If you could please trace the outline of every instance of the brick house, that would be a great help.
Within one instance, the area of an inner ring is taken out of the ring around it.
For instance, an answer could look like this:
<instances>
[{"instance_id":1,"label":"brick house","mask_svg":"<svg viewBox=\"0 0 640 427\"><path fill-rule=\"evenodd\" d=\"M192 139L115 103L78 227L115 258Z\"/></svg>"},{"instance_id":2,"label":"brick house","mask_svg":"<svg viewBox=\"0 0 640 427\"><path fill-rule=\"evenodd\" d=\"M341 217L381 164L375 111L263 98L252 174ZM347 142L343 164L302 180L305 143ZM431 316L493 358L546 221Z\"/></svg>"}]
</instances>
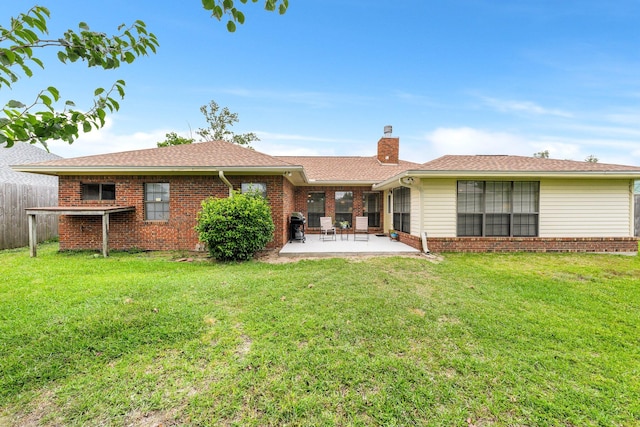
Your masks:
<instances>
[{"instance_id":1,"label":"brick house","mask_svg":"<svg viewBox=\"0 0 640 427\"><path fill-rule=\"evenodd\" d=\"M399 231L401 241L420 249L428 242L430 251L637 251L638 242L634 234L634 182L640 178L640 167L511 156L445 156L424 164L399 160L399 138L386 135L379 140L377 155L369 157L272 156L250 149L219 141L50 161L13 167L17 170L59 176L60 249L97 249L104 245L103 235L109 235L109 247L114 249L191 250L201 248L194 228L201 201L209 197L228 197L232 190L262 192L269 202L276 228L269 248L281 248L289 239L289 218L292 212L303 212L307 219L307 233L319 230L319 216L329 216L338 221L352 222L356 216L368 216L370 233L388 232L392 228Z\"/></svg>"}]
</instances>

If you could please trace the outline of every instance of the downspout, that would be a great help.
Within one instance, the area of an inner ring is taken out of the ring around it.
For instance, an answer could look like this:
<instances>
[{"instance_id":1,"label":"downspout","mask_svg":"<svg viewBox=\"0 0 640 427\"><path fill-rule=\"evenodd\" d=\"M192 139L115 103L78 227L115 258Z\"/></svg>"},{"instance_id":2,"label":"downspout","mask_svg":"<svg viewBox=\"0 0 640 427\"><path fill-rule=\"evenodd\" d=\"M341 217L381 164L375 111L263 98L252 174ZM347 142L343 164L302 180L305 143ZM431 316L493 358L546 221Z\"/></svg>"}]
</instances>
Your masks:
<instances>
[{"instance_id":1,"label":"downspout","mask_svg":"<svg viewBox=\"0 0 640 427\"><path fill-rule=\"evenodd\" d=\"M219 172L219 177L223 182L223 183L227 185L229 189L229 197L233 197L233 186L228 180L225 176L223 171L221 169Z\"/></svg>"}]
</instances>

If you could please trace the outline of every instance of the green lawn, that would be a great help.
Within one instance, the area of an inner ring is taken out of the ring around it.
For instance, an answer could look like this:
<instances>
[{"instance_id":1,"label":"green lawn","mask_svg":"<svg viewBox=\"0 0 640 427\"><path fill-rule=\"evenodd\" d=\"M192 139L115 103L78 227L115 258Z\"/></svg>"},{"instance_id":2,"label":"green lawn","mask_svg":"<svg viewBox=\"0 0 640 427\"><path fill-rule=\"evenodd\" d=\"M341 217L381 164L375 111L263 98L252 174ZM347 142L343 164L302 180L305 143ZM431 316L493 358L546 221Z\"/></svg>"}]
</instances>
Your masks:
<instances>
[{"instance_id":1,"label":"green lawn","mask_svg":"<svg viewBox=\"0 0 640 427\"><path fill-rule=\"evenodd\" d=\"M439 264L418 257L372 258L361 260L326 259L278 264L260 263L220 264L204 261L189 263L173 261L170 255L113 253L107 260L89 253L58 254L56 244L40 245L38 258L30 259L27 249L0 251L0 425L278 425L589 426L640 426L640 262L638 257L586 254L447 254Z\"/></svg>"}]
</instances>

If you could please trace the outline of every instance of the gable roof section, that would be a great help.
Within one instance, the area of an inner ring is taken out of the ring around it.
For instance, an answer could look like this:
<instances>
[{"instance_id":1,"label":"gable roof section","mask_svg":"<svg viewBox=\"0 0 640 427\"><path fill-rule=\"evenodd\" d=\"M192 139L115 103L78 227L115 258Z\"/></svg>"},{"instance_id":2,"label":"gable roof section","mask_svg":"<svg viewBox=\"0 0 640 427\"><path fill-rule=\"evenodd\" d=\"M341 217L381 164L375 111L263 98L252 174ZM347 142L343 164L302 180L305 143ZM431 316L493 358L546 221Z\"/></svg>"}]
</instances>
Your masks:
<instances>
[{"instance_id":1,"label":"gable roof section","mask_svg":"<svg viewBox=\"0 0 640 427\"><path fill-rule=\"evenodd\" d=\"M408 177L455 178L479 179L496 178L538 179L542 177L567 178L611 178L640 179L640 167L623 165L540 158L521 156L499 155L446 155L421 165L417 168L411 168L374 185L374 189L385 189L397 184L401 180Z\"/></svg>"},{"instance_id":2,"label":"gable roof section","mask_svg":"<svg viewBox=\"0 0 640 427\"><path fill-rule=\"evenodd\" d=\"M47 160L60 159L60 157L34 145L22 142L17 142L11 148L7 148L0 144L0 182L5 182L21 184L34 185L57 186L58 183L57 178L44 176L36 174L20 172L13 170L10 165L21 163L46 161Z\"/></svg>"},{"instance_id":3,"label":"gable roof section","mask_svg":"<svg viewBox=\"0 0 640 427\"><path fill-rule=\"evenodd\" d=\"M408 169L419 167L417 163L402 161L394 165L380 163L375 156L369 157L356 157L304 156L277 156L277 158L292 164L302 165L310 184L365 184L370 185L388 178Z\"/></svg>"},{"instance_id":4,"label":"gable roof section","mask_svg":"<svg viewBox=\"0 0 640 427\"><path fill-rule=\"evenodd\" d=\"M227 174L264 174L285 173L294 184L356 184L371 185L410 168L416 168L420 166L416 163L401 161L396 165L383 165L374 157L335 157L271 156L248 148L222 141L207 142L81 157L14 166L17 171L56 175L94 174L194 174L221 171Z\"/></svg>"},{"instance_id":5,"label":"gable roof section","mask_svg":"<svg viewBox=\"0 0 640 427\"><path fill-rule=\"evenodd\" d=\"M184 173L213 172L221 170L228 172L272 172L277 173L297 167L284 161L248 148L222 141L206 142L105 154L42 162L14 167L15 170L58 175L85 173L120 173L124 174L147 173Z\"/></svg>"}]
</instances>

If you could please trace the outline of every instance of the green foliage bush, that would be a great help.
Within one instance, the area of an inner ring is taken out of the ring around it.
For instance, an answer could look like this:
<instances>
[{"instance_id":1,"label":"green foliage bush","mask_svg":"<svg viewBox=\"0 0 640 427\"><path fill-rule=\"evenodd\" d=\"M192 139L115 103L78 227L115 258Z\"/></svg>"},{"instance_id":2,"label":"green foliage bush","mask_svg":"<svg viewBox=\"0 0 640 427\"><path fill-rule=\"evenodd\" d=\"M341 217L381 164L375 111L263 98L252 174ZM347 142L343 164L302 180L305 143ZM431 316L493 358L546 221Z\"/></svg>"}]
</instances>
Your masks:
<instances>
[{"instance_id":1,"label":"green foliage bush","mask_svg":"<svg viewBox=\"0 0 640 427\"><path fill-rule=\"evenodd\" d=\"M256 252L264 248L272 238L275 227L272 219L270 207L264 198L258 195L235 193L233 197L225 198L210 198L202 201L202 209L198 214L198 223L195 227L201 241L207 244L210 255L218 260L227 261L248 260L252 258Z\"/></svg>"}]
</instances>

